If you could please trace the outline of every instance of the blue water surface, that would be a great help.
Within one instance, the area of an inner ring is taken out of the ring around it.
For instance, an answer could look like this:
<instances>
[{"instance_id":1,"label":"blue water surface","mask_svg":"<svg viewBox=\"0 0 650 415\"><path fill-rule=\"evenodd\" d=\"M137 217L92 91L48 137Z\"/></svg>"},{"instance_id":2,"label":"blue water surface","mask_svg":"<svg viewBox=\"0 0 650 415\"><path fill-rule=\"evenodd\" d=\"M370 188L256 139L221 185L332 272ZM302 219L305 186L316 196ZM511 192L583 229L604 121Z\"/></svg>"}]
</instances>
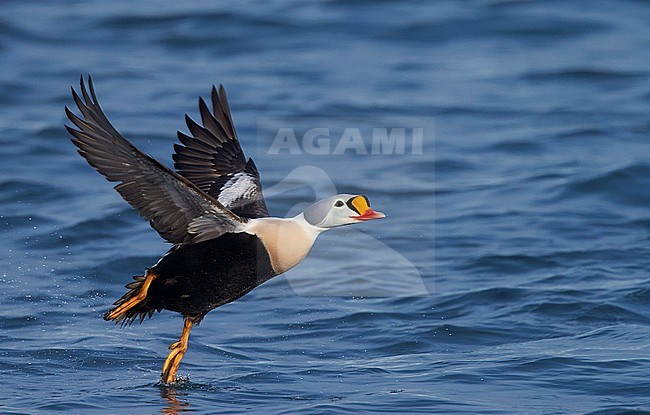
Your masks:
<instances>
[{"instance_id":1,"label":"blue water surface","mask_svg":"<svg viewBox=\"0 0 650 415\"><path fill-rule=\"evenodd\" d=\"M0 414L227 413L355 414L362 413L639 413L650 409L650 212L650 7L646 2L480 1L453 2L285 1L262 3L242 2L4 1L0 6L0 296ZM184 130L184 112L198 119L197 96L207 97L213 84L224 83L243 147L259 166L272 215L296 214L308 202L335 192L366 194L387 219L329 232L320 238L309 257L294 270L261 286L242 299L212 312L193 332L179 373L186 379L170 388L159 384L160 369L169 345L179 336L183 318L168 311L124 330L100 318L124 291L123 285L155 262L169 247L75 151L64 128L64 105L73 106L68 87L78 84L80 74L92 74L101 105L117 128L143 150L170 166L176 129ZM375 131L403 133L405 147L372 147ZM329 128L319 152L304 147L304 133L314 128ZM272 151L282 127L293 132L300 147Z\"/></svg>"}]
</instances>

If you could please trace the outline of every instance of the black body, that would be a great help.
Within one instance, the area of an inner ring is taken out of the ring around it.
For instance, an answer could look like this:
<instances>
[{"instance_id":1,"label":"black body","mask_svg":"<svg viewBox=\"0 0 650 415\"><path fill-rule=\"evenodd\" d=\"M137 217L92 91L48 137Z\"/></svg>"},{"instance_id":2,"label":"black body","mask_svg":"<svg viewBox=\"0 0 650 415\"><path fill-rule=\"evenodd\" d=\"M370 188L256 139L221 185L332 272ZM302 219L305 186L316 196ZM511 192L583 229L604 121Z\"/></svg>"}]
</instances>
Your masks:
<instances>
[{"instance_id":1,"label":"black body","mask_svg":"<svg viewBox=\"0 0 650 415\"><path fill-rule=\"evenodd\" d=\"M147 294L146 299L128 312L127 319L132 321L139 316L142 320L148 314L165 309L178 312L195 323L199 323L210 310L235 300L241 297L260 284L275 276L267 251L257 236L244 233L228 233L218 238L202 242L182 245L173 248L155 265L147 271L147 275L151 274L155 275Z\"/></svg>"}]
</instances>

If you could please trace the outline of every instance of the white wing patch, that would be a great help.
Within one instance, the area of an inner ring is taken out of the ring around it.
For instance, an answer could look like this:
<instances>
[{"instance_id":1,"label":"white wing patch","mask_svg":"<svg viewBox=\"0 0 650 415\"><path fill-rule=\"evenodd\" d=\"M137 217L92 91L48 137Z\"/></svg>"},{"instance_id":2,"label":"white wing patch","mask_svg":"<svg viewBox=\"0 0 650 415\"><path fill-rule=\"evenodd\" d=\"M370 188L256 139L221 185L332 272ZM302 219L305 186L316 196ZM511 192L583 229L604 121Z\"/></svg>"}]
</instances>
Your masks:
<instances>
[{"instance_id":1,"label":"white wing patch","mask_svg":"<svg viewBox=\"0 0 650 415\"><path fill-rule=\"evenodd\" d=\"M230 208L234 205L241 199L254 199L254 195L256 192L256 184L253 177L246 173L239 172L235 174L232 178L227 181L220 191L218 198L218 201L225 206Z\"/></svg>"}]
</instances>

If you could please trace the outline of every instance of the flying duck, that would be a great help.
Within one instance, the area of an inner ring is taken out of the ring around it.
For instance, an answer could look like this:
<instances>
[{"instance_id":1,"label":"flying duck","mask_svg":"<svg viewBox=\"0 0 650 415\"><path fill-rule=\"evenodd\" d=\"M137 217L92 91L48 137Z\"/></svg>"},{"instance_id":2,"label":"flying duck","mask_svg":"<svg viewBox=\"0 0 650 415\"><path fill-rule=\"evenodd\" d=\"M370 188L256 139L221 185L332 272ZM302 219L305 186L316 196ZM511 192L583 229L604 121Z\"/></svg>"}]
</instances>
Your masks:
<instances>
[{"instance_id":1,"label":"flying duck","mask_svg":"<svg viewBox=\"0 0 650 415\"><path fill-rule=\"evenodd\" d=\"M290 218L270 217L263 195L259 172L251 158L245 158L236 133L223 86L211 90L212 113L203 99L199 98L200 124L185 116L190 135L178 131L179 144L174 144L174 171L138 149L119 133L107 119L96 98L92 80L88 76L88 90L81 76L80 95L72 88L72 97L82 117L76 116L66 105L65 114L76 128L66 125L79 154L110 182L118 182L114 189L167 241L174 245L159 261L127 285L128 291L114 303L115 307L104 315L104 319L127 325L165 309L180 313L185 321L180 339L169 346L170 352L162 368L162 382L167 383L175 382L179 365L188 347L189 334L193 326L199 324L209 311L240 298L262 283L293 268L307 255L319 234L331 228L385 217L370 208L368 198L362 195L340 194L318 201L297 216Z\"/></svg>"}]
</instances>

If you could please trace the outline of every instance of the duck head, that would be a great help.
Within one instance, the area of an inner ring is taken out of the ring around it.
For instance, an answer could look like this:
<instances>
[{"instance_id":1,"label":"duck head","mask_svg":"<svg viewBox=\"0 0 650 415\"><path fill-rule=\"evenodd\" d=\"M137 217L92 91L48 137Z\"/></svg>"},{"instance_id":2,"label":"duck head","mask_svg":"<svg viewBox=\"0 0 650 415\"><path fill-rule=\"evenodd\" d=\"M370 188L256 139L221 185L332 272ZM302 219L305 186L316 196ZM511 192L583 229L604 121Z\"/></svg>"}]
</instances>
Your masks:
<instances>
[{"instance_id":1,"label":"duck head","mask_svg":"<svg viewBox=\"0 0 650 415\"><path fill-rule=\"evenodd\" d=\"M321 200L308 207L304 212L304 217L308 223L314 226L326 229L375 219L380 219L386 217L383 213L372 210L367 197L362 195L343 194L340 194Z\"/></svg>"}]
</instances>

